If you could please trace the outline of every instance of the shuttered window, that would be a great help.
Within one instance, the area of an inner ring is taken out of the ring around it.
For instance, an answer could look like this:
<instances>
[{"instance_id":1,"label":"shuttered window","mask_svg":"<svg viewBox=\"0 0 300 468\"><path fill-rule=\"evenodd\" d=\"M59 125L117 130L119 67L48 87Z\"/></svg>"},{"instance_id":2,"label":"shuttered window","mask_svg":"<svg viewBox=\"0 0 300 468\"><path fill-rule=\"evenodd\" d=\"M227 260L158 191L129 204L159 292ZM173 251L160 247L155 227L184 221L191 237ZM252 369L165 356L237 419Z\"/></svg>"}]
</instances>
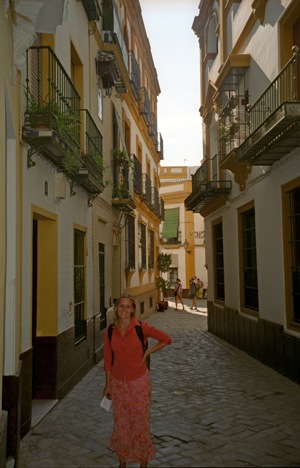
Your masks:
<instances>
[{"instance_id":1,"label":"shuttered window","mask_svg":"<svg viewBox=\"0 0 300 468\"><path fill-rule=\"evenodd\" d=\"M165 219L163 224L162 233L162 238L165 239L177 239L178 237L179 215L179 208L173 208L171 209L165 209Z\"/></svg>"}]
</instances>

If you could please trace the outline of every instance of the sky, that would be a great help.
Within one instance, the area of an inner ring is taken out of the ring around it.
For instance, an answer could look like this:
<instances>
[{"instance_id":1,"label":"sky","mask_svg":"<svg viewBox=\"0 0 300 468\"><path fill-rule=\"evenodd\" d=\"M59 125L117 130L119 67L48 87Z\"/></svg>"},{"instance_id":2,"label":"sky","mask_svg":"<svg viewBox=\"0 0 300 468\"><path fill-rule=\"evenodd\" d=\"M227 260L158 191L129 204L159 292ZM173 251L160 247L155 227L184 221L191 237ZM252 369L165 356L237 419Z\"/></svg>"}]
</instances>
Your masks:
<instances>
[{"instance_id":1,"label":"sky","mask_svg":"<svg viewBox=\"0 0 300 468\"><path fill-rule=\"evenodd\" d=\"M194 18L199 12L198 7L201 0L140 0L142 14L154 61L158 76L161 92L158 98L158 107L157 112L158 130L162 135L164 146L164 158L161 162L161 166L199 166L202 159L202 120L199 113L200 104L199 59L199 46L197 37L192 29Z\"/></svg>"}]
</instances>

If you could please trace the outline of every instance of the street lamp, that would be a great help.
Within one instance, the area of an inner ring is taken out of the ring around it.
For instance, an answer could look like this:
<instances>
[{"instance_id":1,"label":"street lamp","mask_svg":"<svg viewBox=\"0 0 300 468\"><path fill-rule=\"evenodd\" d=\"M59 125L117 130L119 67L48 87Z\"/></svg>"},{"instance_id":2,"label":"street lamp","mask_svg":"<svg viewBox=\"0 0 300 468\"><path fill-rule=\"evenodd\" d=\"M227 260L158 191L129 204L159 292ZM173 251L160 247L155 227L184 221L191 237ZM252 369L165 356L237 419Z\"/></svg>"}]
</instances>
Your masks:
<instances>
[{"instance_id":1,"label":"street lamp","mask_svg":"<svg viewBox=\"0 0 300 468\"><path fill-rule=\"evenodd\" d=\"M191 249L189 249L189 243L186 238L183 244L183 247L188 254L192 253L191 252Z\"/></svg>"}]
</instances>

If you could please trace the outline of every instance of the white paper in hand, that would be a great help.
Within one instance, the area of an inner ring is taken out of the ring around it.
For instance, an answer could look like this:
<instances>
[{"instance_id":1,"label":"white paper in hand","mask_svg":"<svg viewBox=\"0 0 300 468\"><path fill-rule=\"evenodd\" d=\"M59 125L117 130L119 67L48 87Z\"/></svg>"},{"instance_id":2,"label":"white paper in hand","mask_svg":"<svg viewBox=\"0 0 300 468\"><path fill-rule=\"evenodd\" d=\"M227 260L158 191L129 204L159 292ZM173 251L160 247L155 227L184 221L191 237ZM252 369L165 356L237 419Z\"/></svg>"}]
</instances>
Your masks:
<instances>
[{"instance_id":1,"label":"white paper in hand","mask_svg":"<svg viewBox=\"0 0 300 468\"><path fill-rule=\"evenodd\" d=\"M104 408L106 411L110 411L110 409L111 411L112 401L105 396L104 396L101 402L100 406Z\"/></svg>"}]
</instances>

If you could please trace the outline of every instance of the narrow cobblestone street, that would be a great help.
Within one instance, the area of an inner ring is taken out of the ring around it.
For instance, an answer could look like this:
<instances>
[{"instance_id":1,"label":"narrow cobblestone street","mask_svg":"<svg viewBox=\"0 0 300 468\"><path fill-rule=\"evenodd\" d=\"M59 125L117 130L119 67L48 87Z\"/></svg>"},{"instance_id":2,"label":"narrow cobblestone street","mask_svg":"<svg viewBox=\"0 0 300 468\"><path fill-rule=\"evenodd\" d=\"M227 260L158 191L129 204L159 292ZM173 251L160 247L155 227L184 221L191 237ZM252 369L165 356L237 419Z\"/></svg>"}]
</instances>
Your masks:
<instances>
[{"instance_id":1,"label":"narrow cobblestone street","mask_svg":"<svg viewBox=\"0 0 300 468\"><path fill-rule=\"evenodd\" d=\"M156 313L148 319L149 323L165 330L172 336L173 344L151 357L152 400L151 425L153 438L157 452L156 458L148 466L167 467L283 467L300 465L300 386L237 349L207 332L207 319L204 300L199 312L175 310L171 307L163 313ZM58 402L52 410L21 441L20 468L73 467L118 467L118 461L108 447L113 424L113 415L100 408L100 404L105 377L101 360L63 400Z\"/></svg>"}]
</instances>

